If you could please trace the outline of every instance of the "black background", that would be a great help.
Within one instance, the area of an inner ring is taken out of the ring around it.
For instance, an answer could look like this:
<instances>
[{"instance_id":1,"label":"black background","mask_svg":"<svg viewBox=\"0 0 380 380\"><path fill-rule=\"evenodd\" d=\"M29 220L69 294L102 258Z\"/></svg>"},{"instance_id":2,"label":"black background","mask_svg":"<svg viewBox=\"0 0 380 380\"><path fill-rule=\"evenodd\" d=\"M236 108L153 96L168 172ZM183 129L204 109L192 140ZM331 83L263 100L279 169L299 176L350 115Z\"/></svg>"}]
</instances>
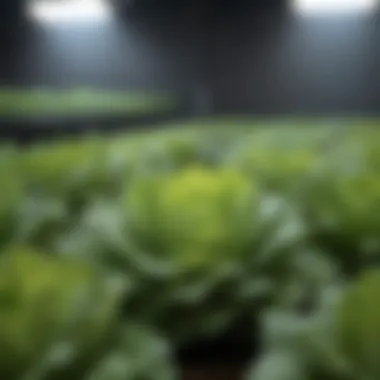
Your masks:
<instances>
[{"instance_id":1,"label":"black background","mask_svg":"<svg viewBox=\"0 0 380 380\"><path fill-rule=\"evenodd\" d=\"M309 19L295 16L287 7L287 1L200 0L196 1L150 0L136 0L129 5L119 6L117 17L111 24L102 26L77 26L71 29L57 25L48 27L34 24L22 17L21 5L14 0L2 0L0 8L0 85L72 87L77 86L93 86L106 89L147 90L172 90L191 114L275 114L362 115L378 113L380 101L380 27L378 15Z\"/></svg>"}]
</instances>

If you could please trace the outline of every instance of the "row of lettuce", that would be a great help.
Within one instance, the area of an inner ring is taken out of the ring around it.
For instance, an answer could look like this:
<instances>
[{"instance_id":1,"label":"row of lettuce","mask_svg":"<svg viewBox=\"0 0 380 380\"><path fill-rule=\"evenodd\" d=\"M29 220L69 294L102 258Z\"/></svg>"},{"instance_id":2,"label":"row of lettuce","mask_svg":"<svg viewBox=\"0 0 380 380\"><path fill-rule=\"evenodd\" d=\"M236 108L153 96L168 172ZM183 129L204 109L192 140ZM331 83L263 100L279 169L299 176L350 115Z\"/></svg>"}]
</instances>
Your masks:
<instances>
[{"instance_id":1,"label":"row of lettuce","mask_svg":"<svg viewBox=\"0 0 380 380\"><path fill-rule=\"evenodd\" d=\"M49 88L31 89L27 90L14 87L0 87L0 117L17 117L57 117L81 115L103 115L122 114L143 115L147 113L158 112L171 112L176 106L172 96L165 94L161 94L144 91L127 92L107 90L101 90L93 88L83 88L59 89Z\"/></svg>"},{"instance_id":2,"label":"row of lettuce","mask_svg":"<svg viewBox=\"0 0 380 380\"><path fill-rule=\"evenodd\" d=\"M246 374L250 380L327 379L338 380L378 379L380 368L377 358L380 327L377 316L380 275L375 269L380 251L378 208L380 204L380 133L375 126L338 126L299 127L270 125L256 128L224 129L194 128L106 139L90 138L80 141L33 147L27 150L4 147L1 151L0 242L2 251L0 272L0 368L9 380L76 379L99 380L175 379L179 377L172 355L183 342L219 334L243 316L263 316L263 358Z\"/></svg>"}]
</instances>

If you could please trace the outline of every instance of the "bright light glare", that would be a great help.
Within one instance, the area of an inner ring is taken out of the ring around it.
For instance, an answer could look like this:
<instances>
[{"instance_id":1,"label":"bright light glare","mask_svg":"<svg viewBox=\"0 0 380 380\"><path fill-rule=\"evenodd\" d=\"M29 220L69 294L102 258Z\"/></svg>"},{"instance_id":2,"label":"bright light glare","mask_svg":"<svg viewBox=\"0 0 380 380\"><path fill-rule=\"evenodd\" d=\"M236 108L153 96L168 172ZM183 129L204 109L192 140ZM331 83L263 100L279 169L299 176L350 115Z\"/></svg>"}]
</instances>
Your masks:
<instances>
[{"instance_id":1,"label":"bright light glare","mask_svg":"<svg viewBox=\"0 0 380 380\"><path fill-rule=\"evenodd\" d=\"M292 4L294 11L300 14L305 15L331 14L360 13L368 13L373 11L377 8L379 1L377 0L292 0Z\"/></svg>"},{"instance_id":2,"label":"bright light glare","mask_svg":"<svg viewBox=\"0 0 380 380\"><path fill-rule=\"evenodd\" d=\"M106 21L112 16L112 9L107 0L60 0L56 1L46 0L35 0L30 2L28 12L31 18L39 22L44 23L78 22L89 21Z\"/></svg>"}]
</instances>

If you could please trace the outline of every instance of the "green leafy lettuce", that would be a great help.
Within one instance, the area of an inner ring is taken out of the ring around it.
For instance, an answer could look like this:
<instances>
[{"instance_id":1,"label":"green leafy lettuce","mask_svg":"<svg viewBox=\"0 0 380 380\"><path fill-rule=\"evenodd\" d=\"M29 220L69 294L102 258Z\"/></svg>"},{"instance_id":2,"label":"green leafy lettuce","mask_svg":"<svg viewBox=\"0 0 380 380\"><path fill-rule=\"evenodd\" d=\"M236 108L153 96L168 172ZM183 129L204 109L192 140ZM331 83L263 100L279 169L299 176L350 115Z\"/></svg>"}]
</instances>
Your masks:
<instances>
[{"instance_id":1,"label":"green leafy lettuce","mask_svg":"<svg viewBox=\"0 0 380 380\"><path fill-rule=\"evenodd\" d=\"M373 380L378 378L380 373L379 360L379 337L378 296L380 289L380 273L378 269L371 269L364 272L357 280L350 284L340 285L326 288L312 313L308 317L294 311L272 310L263 317L264 353L260 362L254 365L248 375L248 379L282 379L286 378L299 379L316 379L325 378L333 380L356 380L360 379Z\"/></svg>"}]
</instances>

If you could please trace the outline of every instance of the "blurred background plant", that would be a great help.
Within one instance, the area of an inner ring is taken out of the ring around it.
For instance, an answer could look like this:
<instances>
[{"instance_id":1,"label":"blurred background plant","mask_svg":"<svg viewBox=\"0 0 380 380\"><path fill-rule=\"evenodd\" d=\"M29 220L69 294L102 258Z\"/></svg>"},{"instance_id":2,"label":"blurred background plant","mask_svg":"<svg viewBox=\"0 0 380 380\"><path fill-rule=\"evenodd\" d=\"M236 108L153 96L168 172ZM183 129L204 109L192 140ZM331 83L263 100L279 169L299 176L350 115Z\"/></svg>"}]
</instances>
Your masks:
<instances>
[{"instance_id":1,"label":"blurred background plant","mask_svg":"<svg viewBox=\"0 0 380 380\"><path fill-rule=\"evenodd\" d=\"M26 91L25 89L11 88L6 88L2 87L0 91L0 117L33 117L56 116L67 116L92 114L122 114L127 112L141 114L156 110L169 110L175 106L172 97L164 94L132 93L98 90L89 88L78 88L71 90L62 91L51 89L38 89Z\"/></svg>"}]
</instances>

